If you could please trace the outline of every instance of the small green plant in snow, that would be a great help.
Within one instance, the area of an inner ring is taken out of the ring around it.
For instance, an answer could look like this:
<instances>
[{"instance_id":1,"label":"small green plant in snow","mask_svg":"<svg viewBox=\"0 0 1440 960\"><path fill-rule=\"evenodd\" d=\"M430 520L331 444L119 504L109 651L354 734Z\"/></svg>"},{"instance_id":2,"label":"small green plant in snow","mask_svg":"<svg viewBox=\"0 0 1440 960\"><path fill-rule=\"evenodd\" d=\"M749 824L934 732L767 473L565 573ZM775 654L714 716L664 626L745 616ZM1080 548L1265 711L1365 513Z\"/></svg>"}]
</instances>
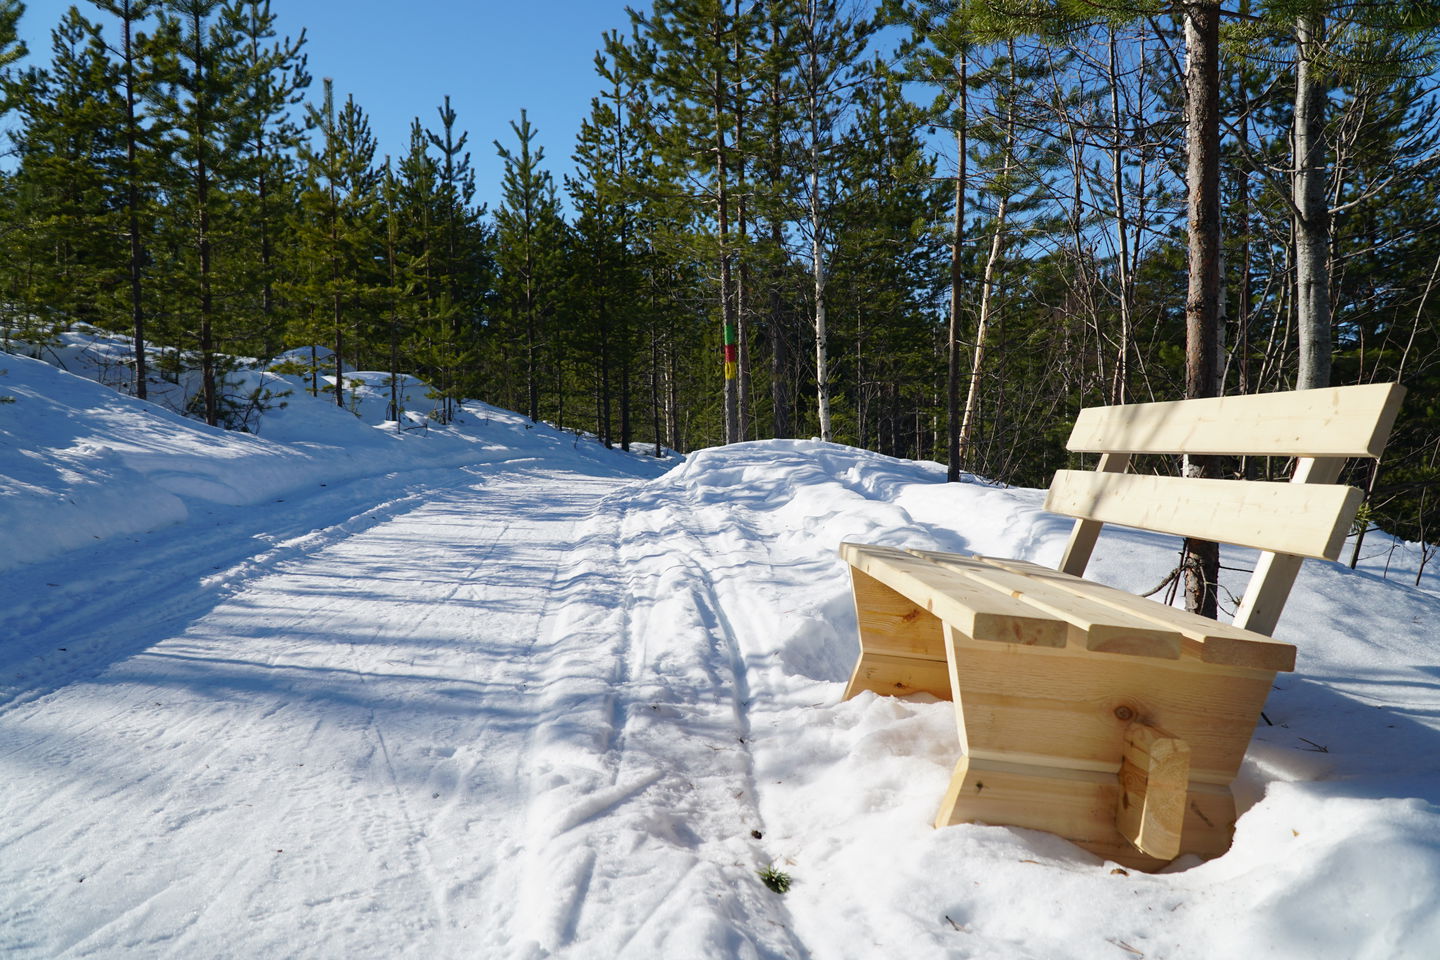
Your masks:
<instances>
[{"instance_id":1,"label":"small green plant in snow","mask_svg":"<svg viewBox=\"0 0 1440 960\"><path fill-rule=\"evenodd\" d=\"M786 873L779 871L772 865L757 872L764 885L773 892L784 895L789 889L793 879Z\"/></svg>"}]
</instances>

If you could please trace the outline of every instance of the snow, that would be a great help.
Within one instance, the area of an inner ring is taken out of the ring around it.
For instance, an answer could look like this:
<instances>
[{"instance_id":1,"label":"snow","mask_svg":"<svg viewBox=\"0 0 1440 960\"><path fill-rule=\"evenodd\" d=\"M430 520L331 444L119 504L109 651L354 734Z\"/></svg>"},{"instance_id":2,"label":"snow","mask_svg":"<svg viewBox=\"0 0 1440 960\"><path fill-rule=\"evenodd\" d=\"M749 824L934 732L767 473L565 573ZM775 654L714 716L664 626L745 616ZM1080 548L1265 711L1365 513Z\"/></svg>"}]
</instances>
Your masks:
<instances>
[{"instance_id":1,"label":"snow","mask_svg":"<svg viewBox=\"0 0 1440 960\"><path fill-rule=\"evenodd\" d=\"M1416 550L1373 533L1359 569L1308 562L1277 633L1301 646L1297 672L1279 677L1236 786L1243 812L1230 853L1204 864L1187 857L1157 876L1121 870L1050 834L993 826L929 827L958 752L952 705L927 698L839 697L857 649L847 576L835 548L844 539L1057 560L1068 524L1041 511L1042 492L944 480L943 468L816 441L759 441L658 462L473 403L453 425L400 430L385 422L386 376L361 372L357 415L305 394L303 380L245 369L237 378L292 391L247 434L215 430L33 359L1 356L0 501L0 954L11 957L921 958L1432 958L1440 955L1440 659L1432 647L1440 595L1413 582ZM1092 574L1124 588L1147 589L1173 564L1173 541L1119 530L1102 536ZM765 888L756 872L770 866L794 878L783 897ZM409 409L425 412L424 384L409 382ZM67 363L105 343L76 336Z\"/></svg>"}]
</instances>

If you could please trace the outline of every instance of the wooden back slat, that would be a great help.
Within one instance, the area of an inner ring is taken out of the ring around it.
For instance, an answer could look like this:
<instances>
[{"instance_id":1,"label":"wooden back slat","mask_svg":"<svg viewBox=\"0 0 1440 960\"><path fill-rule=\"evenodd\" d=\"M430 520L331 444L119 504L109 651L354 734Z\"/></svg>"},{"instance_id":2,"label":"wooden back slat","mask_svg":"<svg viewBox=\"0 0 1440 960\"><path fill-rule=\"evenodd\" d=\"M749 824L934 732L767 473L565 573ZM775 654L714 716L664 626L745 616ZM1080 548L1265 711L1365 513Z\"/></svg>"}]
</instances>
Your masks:
<instances>
[{"instance_id":1,"label":"wooden back slat","mask_svg":"<svg viewBox=\"0 0 1440 960\"><path fill-rule=\"evenodd\" d=\"M1360 490L1349 486L1234 481L1062 470L1057 472L1044 505L1047 511L1074 517L1301 556L1336 560L1363 495Z\"/></svg>"},{"instance_id":2,"label":"wooden back slat","mask_svg":"<svg viewBox=\"0 0 1440 960\"><path fill-rule=\"evenodd\" d=\"M1066 448L1076 452L1149 453L1185 453L1197 455L1222 455L1379 458L1393 426L1406 389L1398 384L1371 384L1278 393L1087 408L1078 415Z\"/></svg>"}]
</instances>

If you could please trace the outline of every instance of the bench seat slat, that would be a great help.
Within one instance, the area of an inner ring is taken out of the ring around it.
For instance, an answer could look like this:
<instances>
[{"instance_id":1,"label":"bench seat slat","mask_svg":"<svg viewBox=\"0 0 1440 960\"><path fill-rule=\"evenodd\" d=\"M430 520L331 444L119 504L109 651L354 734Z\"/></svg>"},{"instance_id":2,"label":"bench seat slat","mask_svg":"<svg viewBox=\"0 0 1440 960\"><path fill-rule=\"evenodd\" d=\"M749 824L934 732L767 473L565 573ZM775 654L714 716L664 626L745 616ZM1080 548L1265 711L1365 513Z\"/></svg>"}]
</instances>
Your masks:
<instances>
[{"instance_id":1,"label":"bench seat slat","mask_svg":"<svg viewBox=\"0 0 1440 960\"><path fill-rule=\"evenodd\" d=\"M1062 588L1179 630L1183 638L1183 649L1204 663L1288 672L1294 669L1296 650L1295 645L1257 633L1128 593L1122 590L1076 577L1027 561L986 557L985 562L1036 578L1050 581Z\"/></svg>"},{"instance_id":2,"label":"bench seat slat","mask_svg":"<svg viewBox=\"0 0 1440 960\"><path fill-rule=\"evenodd\" d=\"M1047 512L1302 556L1336 560L1363 495L1354 487L1327 484L1317 485L1171 477L1058 470L1044 505Z\"/></svg>"},{"instance_id":3,"label":"bench seat slat","mask_svg":"<svg viewBox=\"0 0 1440 960\"><path fill-rule=\"evenodd\" d=\"M1148 453L1323 457L1380 457L1390 433L1405 391L1399 384L1372 384L1275 393L1087 408L1078 414L1066 449L1077 452Z\"/></svg>"},{"instance_id":4,"label":"bench seat slat","mask_svg":"<svg viewBox=\"0 0 1440 960\"><path fill-rule=\"evenodd\" d=\"M1038 613L1036 609L1007 595L969 582L963 577L902 550L882 546L841 543L840 554L850 565L895 591L976 639L1035 646L1064 647L1066 640L1066 624Z\"/></svg>"},{"instance_id":5,"label":"bench seat slat","mask_svg":"<svg viewBox=\"0 0 1440 960\"><path fill-rule=\"evenodd\" d=\"M1022 600L1033 607L1068 623L1083 634L1083 646L1092 651L1169 659L1180 659L1180 633L1174 628L1092 600L1061 588L1048 581L1015 573L979 560L956 555L916 550L914 554L942 567L957 570L968 579Z\"/></svg>"}]
</instances>

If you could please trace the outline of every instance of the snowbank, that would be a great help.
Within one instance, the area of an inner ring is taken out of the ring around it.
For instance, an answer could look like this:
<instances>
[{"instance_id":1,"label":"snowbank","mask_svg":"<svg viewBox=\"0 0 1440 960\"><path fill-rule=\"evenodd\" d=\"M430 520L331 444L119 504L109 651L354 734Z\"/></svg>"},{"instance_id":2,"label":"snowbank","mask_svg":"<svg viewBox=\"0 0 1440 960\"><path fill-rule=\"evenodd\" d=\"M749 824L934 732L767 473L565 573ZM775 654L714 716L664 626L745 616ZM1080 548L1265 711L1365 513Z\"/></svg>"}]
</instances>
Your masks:
<instances>
[{"instance_id":1,"label":"snowbank","mask_svg":"<svg viewBox=\"0 0 1440 960\"><path fill-rule=\"evenodd\" d=\"M385 421L390 395L387 373L349 372L346 381L359 385L346 407L307 394L305 378L243 368L230 375L228 389L239 394L265 390L270 399L249 418L250 433L214 428L174 412L162 402L138 401L93 380L28 357L0 354L0 393L14 399L0 408L0 542L18 546L0 552L0 571L59 555L82 546L186 521L197 503L239 506L267 501L300 488L407 470L454 467L554 449L596 446L543 426L533 427L521 416L479 403L468 404L452 424L442 426L421 413L430 409L429 387L415 377L402 377L403 424ZM66 343L46 354L94 377L116 365L99 361L119 348L113 340L69 333ZM585 449L584 456L606 459L605 453ZM161 388L159 400L180 402ZM608 459L634 462L638 455Z\"/></svg>"}]
</instances>

